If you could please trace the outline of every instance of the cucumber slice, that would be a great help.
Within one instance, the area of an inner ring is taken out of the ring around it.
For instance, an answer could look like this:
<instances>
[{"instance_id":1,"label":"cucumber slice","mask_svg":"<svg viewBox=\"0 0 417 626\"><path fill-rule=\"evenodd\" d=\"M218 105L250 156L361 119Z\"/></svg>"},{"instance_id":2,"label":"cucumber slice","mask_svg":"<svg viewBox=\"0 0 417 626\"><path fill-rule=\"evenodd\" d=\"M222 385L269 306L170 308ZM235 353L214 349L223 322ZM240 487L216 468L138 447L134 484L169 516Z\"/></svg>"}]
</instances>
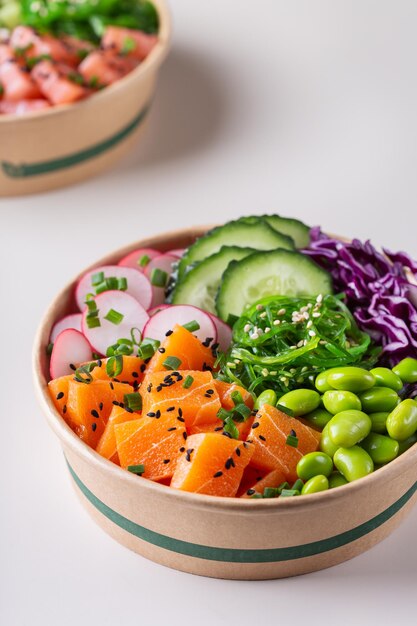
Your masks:
<instances>
[{"instance_id":1,"label":"cucumber slice","mask_svg":"<svg viewBox=\"0 0 417 626\"><path fill-rule=\"evenodd\" d=\"M226 223L225 225L215 228L197 240L194 244L190 246L184 254L178 266L178 278L181 279L185 274L189 266L210 256L219 251L222 246L227 246L250 247L260 250L271 250L277 248L294 249L294 243L291 238L276 231L268 224L264 221L256 218L250 222L242 220L238 220Z\"/></svg>"},{"instance_id":2,"label":"cucumber slice","mask_svg":"<svg viewBox=\"0 0 417 626\"><path fill-rule=\"evenodd\" d=\"M276 231L292 238L295 244L295 247L299 249L307 247L310 242L310 227L299 220L292 218L285 218L275 214L271 215L255 216L244 217L239 220L253 224L260 219L268 223Z\"/></svg>"},{"instance_id":3,"label":"cucumber slice","mask_svg":"<svg viewBox=\"0 0 417 626\"><path fill-rule=\"evenodd\" d=\"M223 275L220 288L216 300L216 306L219 317L226 321L230 315L240 316L247 306L265 297L276 295L299 296L314 296L332 293L332 283L330 275L314 263L309 257L297 252L279 249L274 251L257 252L239 261L231 262Z\"/></svg>"},{"instance_id":4,"label":"cucumber slice","mask_svg":"<svg viewBox=\"0 0 417 626\"><path fill-rule=\"evenodd\" d=\"M215 303L215 299L221 280L223 274L231 261L243 259L250 254L257 251L251 248L242 248L235 246L223 246L220 251L210 256L191 268L177 284L173 293L172 300L172 304L190 304L214 314L216 313Z\"/></svg>"}]
</instances>

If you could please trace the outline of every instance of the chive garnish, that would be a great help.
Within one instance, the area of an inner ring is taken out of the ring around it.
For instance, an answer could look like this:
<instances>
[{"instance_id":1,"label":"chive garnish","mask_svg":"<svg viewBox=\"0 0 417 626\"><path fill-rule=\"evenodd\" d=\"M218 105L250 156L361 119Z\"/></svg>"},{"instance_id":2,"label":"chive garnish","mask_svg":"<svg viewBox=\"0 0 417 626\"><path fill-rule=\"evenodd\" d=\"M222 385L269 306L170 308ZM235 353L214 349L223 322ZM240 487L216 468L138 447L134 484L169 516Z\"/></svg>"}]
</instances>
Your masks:
<instances>
[{"instance_id":1,"label":"chive garnish","mask_svg":"<svg viewBox=\"0 0 417 626\"><path fill-rule=\"evenodd\" d=\"M231 398L235 406L237 406L240 404L244 404L244 401L242 396L240 392L236 390L231 393Z\"/></svg>"},{"instance_id":2,"label":"chive garnish","mask_svg":"<svg viewBox=\"0 0 417 626\"><path fill-rule=\"evenodd\" d=\"M108 320L109 322L113 324L118 325L122 322L124 318L123 314L113 309L110 309L106 315L105 314L104 319Z\"/></svg>"},{"instance_id":3,"label":"chive garnish","mask_svg":"<svg viewBox=\"0 0 417 626\"><path fill-rule=\"evenodd\" d=\"M77 382L88 384L92 382L93 378L91 374L95 367L97 367L100 365L94 361L89 363L88 363L81 366L76 369L74 376Z\"/></svg>"},{"instance_id":4,"label":"chive garnish","mask_svg":"<svg viewBox=\"0 0 417 626\"><path fill-rule=\"evenodd\" d=\"M191 375L187 375L184 381L182 386L186 389L190 388L194 381L194 379Z\"/></svg>"},{"instance_id":5,"label":"chive garnish","mask_svg":"<svg viewBox=\"0 0 417 626\"><path fill-rule=\"evenodd\" d=\"M53 346L54 344L50 342L46 347L46 353L49 357L51 355L53 348Z\"/></svg>"},{"instance_id":6,"label":"chive garnish","mask_svg":"<svg viewBox=\"0 0 417 626\"><path fill-rule=\"evenodd\" d=\"M122 373L123 369L123 355L118 355L116 356L112 356L107 360L106 365L106 373L110 378L114 378L118 376Z\"/></svg>"},{"instance_id":7,"label":"chive garnish","mask_svg":"<svg viewBox=\"0 0 417 626\"><path fill-rule=\"evenodd\" d=\"M121 53L122 55L126 55L135 50L136 48L136 43L134 39L130 37L126 37L123 42L122 48L121 49Z\"/></svg>"},{"instance_id":8,"label":"chive garnish","mask_svg":"<svg viewBox=\"0 0 417 626\"><path fill-rule=\"evenodd\" d=\"M200 329L200 324L195 320L193 320L185 324L183 324L183 328L184 328L190 332L194 332Z\"/></svg>"},{"instance_id":9,"label":"chive garnish","mask_svg":"<svg viewBox=\"0 0 417 626\"><path fill-rule=\"evenodd\" d=\"M150 338L146 338L140 345L138 348L138 355L144 360L151 358L159 347L160 343L159 341Z\"/></svg>"},{"instance_id":10,"label":"chive garnish","mask_svg":"<svg viewBox=\"0 0 417 626\"><path fill-rule=\"evenodd\" d=\"M299 441L297 437L293 435L289 434L291 435L288 435L286 440L286 444L295 448L298 448L298 445Z\"/></svg>"},{"instance_id":11,"label":"chive garnish","mask_svg":"<svg viewBox=\"0 0 417 626\"><path fill-rule=\"evenodd\" d=\"M223 432L225 432L229 434L232 438L237 439L238 439L239 435L239 431L234 422L231 416L229 416L225 419L224 423Z\"/></svg>"},{"instance_id":12,"label":"chive garnish","mask_svg":"<svg viewBox=\"0 0 417 626\"><path fill-rule=\"evenodd\" d=\"M124 395L124 399L123 401L125 406L134 411L141 411L142 409L142 399L141 395L137 392L133 392L133 393L126 394Z\"/></svg>"},{"instance_id":13,"label":"chive garnish","mask_svg":"<svg viewBox=\"0 0 417 626\"><path fill-rule=\"evenodd\" d=\"M294 412L290 409L278 403L277 405L276 403L276 408L287 415L292 417L294 416Z\"/></svg>"},{"instance_id":14,"label":"chive garnish","mask_svg":"<svg viewBox=\"0 0 417 626\"><path fill-rule=\"evenodd\" d=\"M295 490L301 492L303 485L304 487L304 483L301 479L297 479L292 486L292 490Z\"/></svg>"},{"instance_id":15,"label":"chive garnish","mask_svg":"<svg viewBox=\"0 0 417 626\"><path fill-rule=\"evenodd\" d=\"M92 286L94 286L98 285L104 281L104 272L101 271L92 275L91 280Z\"/></svg>"},{"instance_id":16,"label":"chive garnish","mask_svg":"<svg viewBox=\"0 0 417 626\"><path fill-rule=\"evenodd\" d=\"M151 260L149 256L145 254L146 255L142 255L137 261L137 264L141 267L145 267L149 264L150 260Z\"/></svg>"},{"instance_id":17,"label":"chive garnish","mask_svg":"<svg viewBox=\"0 0 417 626\"><path fill-rule=\"evenodd\" d=\"M281 497L287 497L298 496L300 495L300 491L293 489L283 489L281 492Z\"/></svg>"},{"instance_id":18,"label":"chive garnish","mask_svg":"<svg viewBox=\"0 0 417 626\"><path fill-rule=\"evenodd\" d=\"M127 470L134 474L141 475L145 472L145 467L143 464L139 464L137 465L131 465L127 467Z\"/></svg>"},{"instance_id":19,"label":"chive garnish","mask_svg":"<svg viewBox=\"0 0 417 626\"><path fill-rule=\"evenodd\" d=\"M177 370L181 364L181 360L177 357L173 356L168 356L163 363L163 365L166 369L173 370Z\"/></svg>"},{"instance_id":20,"label":"chive garnish","mask_svg":"<svg viewBox=\"0 0 417 626\"><path fill-rule=\"evenodd\" d=\"M158 268L154 268L151 273L150 280L150 281L153 286L160 287L165 287L167 283L168 279L168 273Z\"/></svg>"},{"instance_id":21,"label":"chive garnish","mask_svg":"<svg viewBox=\"0 0 417 626\"><path fill-rule=\"evenodd\" d=\"M100 327L101 325L100 319L99 319L97 315L98 311L97 313L87 315L86 320L88 328L92 329L93 328Z\"/></svg>"}]
</instances>

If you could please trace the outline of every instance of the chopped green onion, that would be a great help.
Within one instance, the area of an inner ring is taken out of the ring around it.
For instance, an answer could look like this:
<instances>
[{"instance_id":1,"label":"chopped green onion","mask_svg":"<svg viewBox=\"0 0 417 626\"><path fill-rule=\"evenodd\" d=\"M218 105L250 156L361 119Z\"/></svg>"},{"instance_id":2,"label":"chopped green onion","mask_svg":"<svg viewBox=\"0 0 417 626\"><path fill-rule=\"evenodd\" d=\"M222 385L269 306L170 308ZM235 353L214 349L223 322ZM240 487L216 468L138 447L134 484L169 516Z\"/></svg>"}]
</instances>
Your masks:
<instances>
[{"instance_id":1,"label":"chopped green onion","mask_svg":"<svg viewBox=\"0 0 417 626\"><path fill-rule=\"evenodd\" d=\"M92 287L98 285L103 282L105 278L104 276L104 272L101 271L92 275L91 280Z\"/></svg>"},{"instance_id":2,"label":"chopped green onion","mask_svg":"<svg viewBox=\"0 0 417 626\"><path fill-rule=\"evenodd\" d=\"M239 435L239 431L234 422L231 416L228 416L224 422L224 426L223 428L224 432L228 433L232 438L237 439L238 439Z\"/></svg>"},{"instance_id":3,"label":"chopped green onion","mask_svg":"<svg viewBox=\"0 0 417 626\"><path fill-rule=\"evenodd\" d=\"M236 405L234 409L234 412L239 414L243 419L243 421L245 421L251 416L252 412L250 408L246 405L243 403Z\"/></svg>"},{"instance_id":4,"label":"chopped green onion","mask_svg":"<svg viewBox=\"0 0 417 626\"><path fill-rule=\"evenodd\" d=\"M297 437L293 435L288 435L286 440L286 444L295 448L298 448L298 445L299 441Z\"/></svg>"},{"instance_id":5,"label":"chopped green onion","mask_svg":"<svg viewBox=\"0 0 417 626\"><path fill-rule=\"evenodd\" d=\"M138 348L138 356L145 360L146 360L152 357L158 348L160 344L159 340L155 340L150 338L146 338L140 345Z\"/></svg>"},{"instance_id":6,"label":"chopped green onion","mask_svg":"<svg viewBox=\"0 0 417 626\"><path fill-rule=\"evenodd\" d=\"M183 329L184 328L190 332L194 332L200 329L200 324L195 320L193 320L183 325Z\"/></svg>"},{"instance_id":7,"label":"chopped green onion","mask_svg":"<svg viewBox=\"0 0 417 626\"><path fill-rule=\"evenodd\" d=\"M290 409L285 406L281 405L278 403L277 402L276 407L277 409L286 414L289 416L293 417L294 415L294 411L291 409Z\"/></svg>"},{"instance_id":8,"label":"chopped green onion","mask_svg":"<svg viewBox=\"0 0 417 626\"><path fill-rule=\"evenodd\" d=\"M236 390L231 393L231 398L235 406L237 406L240 404L244 404L244 401L240 392Z\"/></svg>"},{"instance_id":9,"label":"chopped green onion","mask_svg":"<svg viewBox=\"0 0 417 626\"><path fill-rule=\"evenodd\" d=\"M83 77L80 73L73 71L69 72L68 72L67 76L68 80L69 80L79 85L83 85L84 83L84 79Z\"/></svg>"},{"instance_id":10,"label":"chopped green onion","mask_svg":"<svg viewBox=\"0 0 417 626\"><path fill-rule=\"evenodd\" d=\"M272 487L266 487L263 492L263 497L266 498L274 498L278 497L281 493L281 491L277 486L276 488Z\"/></svg>"},{"instance_id":11,"label":"chopped green onion","mask_svg":"<svg viewBox=\"0 0 417 626\"><path fill-rule=\"evenodd\" d=\"M141 475L145 472L145 467L143 464L139 464L137 465L129 465L127 468L127 470L134 474Z\"/></svg>"},{"instance_id":12,"label":"chopped green onion","mask_svg":"<svg viewBox=\"0 0 417 626\"><path fill-rule=\"evenodd\" d=\"M292 490L296 490L300 492L301 492L303 485L304 487L304 483L301 479L297 479L292 486Z\"/></svg>"},{"instance_id":13,"label":"chopped green onion","mask_svg":"<svg viewBox=\"0 0 417 626\"><path fill-rule=\"evenodd\" d=\"M150 280L150 281L153 286L160 287L165 287L167 283L168 279L168 273L158 268L154 268L151 273Z\"/></svg>"},{"instance_id":14,"label":"chopped green onion","mask_svg":"<svg viewBox=\"0 0 417 626\"><path fill-rule=\"evenodd\" d=\"M117 311L113 309L110 309L106 315L105 314L104 319L108 320L109 322L113 324L118 325L123 321L124 317L124 315Z\"/></svg>"},{"instance_id":15,"label":"chopped green onion","mask_svg":"<svg viewBox=\"0 0 417 626\"><path fill-rule=\"evenodd\" d=\"M166 369L173 370L177 370L181 364L182 362L178 357L172 356L168 356L163 363L163 365Z\"/></svg>"},{"instance_id":16,"label":"chopped green onion","mask_svg":"<svg viewBox=\"0 0 417 626\"><path fill-rule=\"evenodd\" d=\"M85 303L86 304L88 309L90 312L97 311L97 305L94 299L96 295L92 294L87 294L86 298Z\"/></svg>"},{"instance_id":17,"label":"chopped green onion","mask_svg":"<svg viewBox=\"0 0 417 626\"><path fill-rule=\"evenodd\" d=\"M125 38L122 45L121 52L122 55L126 55L135 50L136 48L136 43L134 39L130 37L125 37Z\"/></svg>"},{"instance_id":18,"label":"chopped green onion","mask_svg":"<svg viewBox=\"0 0 417 626\"><path fill-rule=\"evenodd\" d=\"M133 393L126 394L124 395L124 399L123 401L125 406L126 406L134 411L141 411L142 409L142 399L141 395L137 392L133 392Z\"/></svg>"},{"instance_id":19,"label":"chopped green onion","mask_svg":"<svg viewBox=\"0 0 417 626\"><path fill-rule=\"evenodd\" d=\"M194 381L194 379L191 375L187 375L184 381L182 386L186 389L190 388Z\"/></svg>"},{"instance_id":20,"label":"chopped green onion","mask_svg":"<svg viewBox=\"0 0 417 626\"><path fill-rule=\"evenodd\" d=\"M76 369L74 376L77 382L88 384L92 382L93 378L91 373L95 367L98 367L98 363L94 361L89 363L88 363L81 366Z\"/></svg>"},{"instance_id":21,"label":"chopped green onion","mask_svg":"<svg viewBox=\"0 0 417 626\"><path fill-rule=\"evenodd\" d=\"M287 497L298 496L300 495L300 491L293 489L283 489L281 492L281 497Z\"/></svg>"},{"instance_id":22,"label":"chopped green onion","mask_svg":"<svg viewBox=\"0 0 417 626\"><path fill-rule=\"evenodd\" d=\"M128 283L126 278L124 277L120 277L118 280L118 289L122 291L126 291L128 287Z\"/></svg>"},{"instance_id":23,"label":"chopped green onion","mask_svg":"<svg viewBox=\"0 0 417 626\"><path fill-rule=\"evenodd\" d=\"M86 319L87 325L89 329L100 327L101 325L100 319L97 317L98 312L94 312L94 314L87 314Z\"/></svg>"},{"instance_id":24,"label":"chopped green onion","mask_svg":"<svg viewBox=\"0 0 417 626\"><path fill-rule=\"evenodd\" d=\"M118 355L116 356L112 356L107 360L106 367L106 373L110 378L114 378L118 376L122 373L123 369L123 355Z\"/></svg>"},{"instance_id":25,"label":"chopped green onion","mask_svg":"<svg viewBox=\"0 0 417 626\"><path fill-rule=\"evenodd\" d=\"M131 340L134 345L139 346L142 340L142 334L140 330L138 328L134 327L133 327L130 332L131 334ZM139 334L138 335L136 338L135 333L135 332Z\"/></svg>"},{"instance_id":26,"label":"chopped green onion","mask_svg":"<svg viewBox=\"0 0 417 626\"><path fill-rule=\"evenodd\" d=\"M50 356L52 352L53 348L53 346L54 344L50 342L50 344L49 342L46 348L46 354Z\"/></svg>"},{"instance_id":27,"label":"chopped green onion","mask_svg":"<svg viewBox=\"0 0 417 626\"><path fill-rule=\"evenodd\" d=\"M223 421L225 421L229 416L230 418L230 412L223 408L220 408L217 413L217 417Z\"/></svg>"},{"instance_id":28,"label":"chopped green onion","mask_svg":"<svg viewBox=\"0 0 417 626\"><path fill-rule=\"evenodd\" d=\"M151 260L149 256L145 254L146 255L142 255L137 261L137 264L141 267L145 267L149 264L150 260Z\"/></svg>"}]
</instances>

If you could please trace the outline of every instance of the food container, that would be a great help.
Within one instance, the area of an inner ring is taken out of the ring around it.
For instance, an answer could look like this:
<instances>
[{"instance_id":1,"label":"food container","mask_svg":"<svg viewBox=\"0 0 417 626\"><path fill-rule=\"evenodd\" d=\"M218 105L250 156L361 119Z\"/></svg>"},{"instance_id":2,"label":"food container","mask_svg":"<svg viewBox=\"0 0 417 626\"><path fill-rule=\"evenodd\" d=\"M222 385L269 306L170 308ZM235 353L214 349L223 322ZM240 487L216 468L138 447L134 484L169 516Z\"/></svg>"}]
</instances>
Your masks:
<instances>
[{"instance_id":1,"label":"food container","mask_svg":"<svg viewBox=\"0 0 417 626\"><path fill-rule=\"evenodd\" d=\"M168 51L171 28L170 19L165 0L153 0L159 14L160 24L158 43L144 61L125 77L89 98L74 104L62 105L45 110L20 116L0 115L0 196L13 196L46 191L71 184L95 175L108 167L128 151L144 130L151 105L159 69Z\"/></svg>"},{"instance_id":2,"label":"food container","mask_svg":"<svg viewBox=\"0 0 417 626\"><path fill-rule=\"evenodd\" d=\"M46 350L52 326L60 317L75 310L73 297L75 280L63 289L46 312L36 338L34 348L34 373L36 392L49 424L59 438L77 495L95 522L121 544L154 561L186 572L220 578L241 579L266 579L290 576L322 569L345 561L367 550L390 534L410 511L417 498L417 445L381 469L357 481L330 491L295 498L254 500L215 497L178 491L131 474L98 455L77 437L54 408L47 389L48 365ZM155 247L163 251L186 246L208 229L193 228L139 241L100 260L95 266L114 263L137 247Z\"/></svg>"}]
</instances>

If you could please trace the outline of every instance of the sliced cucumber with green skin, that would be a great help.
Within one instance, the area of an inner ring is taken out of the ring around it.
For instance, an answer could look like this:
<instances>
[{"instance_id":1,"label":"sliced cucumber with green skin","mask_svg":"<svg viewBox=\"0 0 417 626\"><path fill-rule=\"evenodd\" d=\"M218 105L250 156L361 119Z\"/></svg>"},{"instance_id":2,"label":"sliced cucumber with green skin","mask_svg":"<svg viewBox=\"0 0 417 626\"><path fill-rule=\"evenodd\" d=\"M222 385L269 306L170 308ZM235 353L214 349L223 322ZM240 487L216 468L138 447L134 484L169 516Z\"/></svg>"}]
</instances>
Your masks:
<instances>
[{"instance_id":1,"label":"sliced cucumber with green skin","mask_svg":"<svg viewBox=\"0 0 417 626\"><path fill-rule=\"evenodd\" d=\"M181 280L177 283L171 300L173 304L191 304L211 313L216 314L215 299L221 280L223 274L231 261L242 259L257 251L252 248L242 248L235 246L223 246L220 251L208 257L189 270Z\"/></svg>"},{"instance_id":2,"label":"sliced cucumber with green skin","mask_svg":"<svg viewBox=\"0 0 417 626\"><path fill-rule=\"evenodd\" d=\"M228 246L251 247L260 250L272 250L276 248L294 249L294 243L291 238L276 231L263 220L258 219L250 222L239 220L229 222L222 226L214 228L205 235L196 240L196 242L187 249L178 266L178 278L181 279L185 274L188 267L197 262L202 260L219 251L222 246Z\"/></svg>"},{"instance_id":3,"label":"sliced cucumber with green skin","mask_svg":"<svg viewBox=\"0 0 417 626\"><path fill-rule=\"evenodd\" d=\"M299 249L307 247L310 242L310 227L299 220L292 218L285 218L276 214L270 215L254 216L242 217L239 221L252 224L260 220L264 221L270 225L275 230L280 233L290 237L294 241L295 247Z\"/></svg>"},{"instance_id":4,"label":"sliced cucumber with green skin","mask_svg":"<svg viewBox=\"0 0 417 626\"><path fill-rule=\"evenodd\" d=\"M219 317L226 321L230 315L240 316L247 306L265 297L276 295L299 296L314 296L332 293L332 283L330 275L318 266L308 257L299 252L277 249L277 250L255 253L239 261L232 261L223 275L221 283L216 300L216 306Z\"/></svg>"}]
</instances>

